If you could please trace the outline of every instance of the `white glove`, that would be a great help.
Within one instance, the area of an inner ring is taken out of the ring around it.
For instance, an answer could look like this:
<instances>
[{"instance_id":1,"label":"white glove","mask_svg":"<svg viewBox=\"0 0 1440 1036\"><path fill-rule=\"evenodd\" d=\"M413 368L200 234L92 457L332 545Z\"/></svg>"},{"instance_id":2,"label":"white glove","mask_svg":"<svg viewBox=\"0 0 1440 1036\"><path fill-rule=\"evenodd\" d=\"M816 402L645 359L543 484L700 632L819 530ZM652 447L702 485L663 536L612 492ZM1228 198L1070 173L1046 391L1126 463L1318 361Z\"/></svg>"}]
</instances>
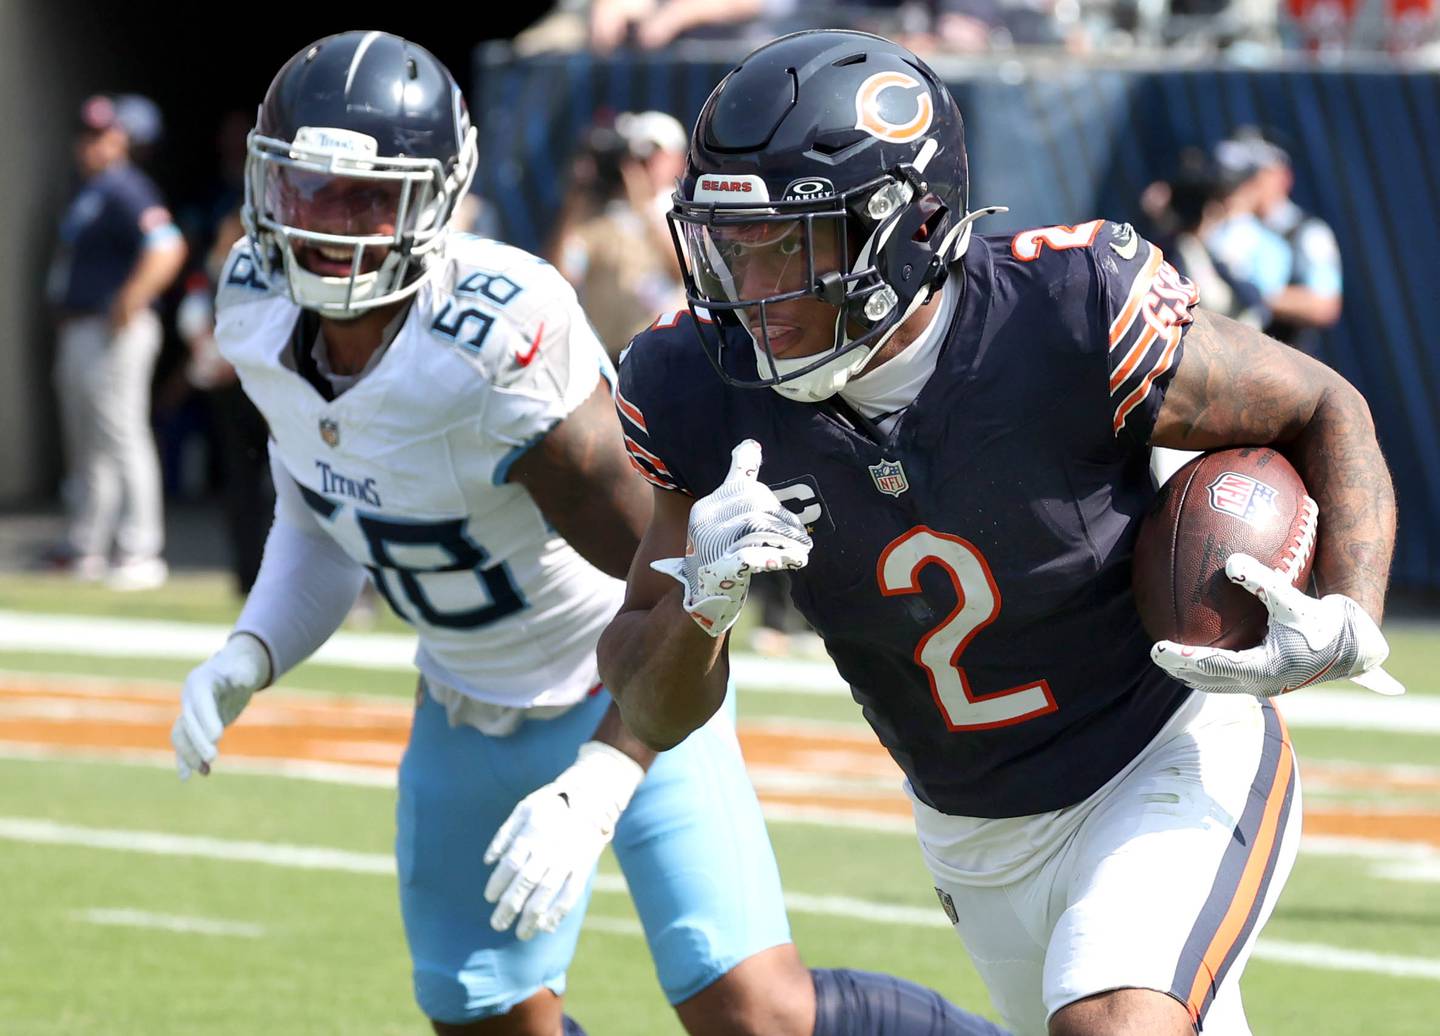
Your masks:
<instances>
[{"instance_id":1,"label":"white glove","mask_svg":"<svg viewBox=\"0 0 1440 1036\"><path fill-rule=\"evenodd\" d=\"M1269 611L1269 624L1264 642L1253 648L1237 651L1160 641L1151 648L1152 660L1178 680L1199 691L1248 694L1267 698L1320 682L1349 677L1376 692L1389 695L1404 694L1404 687L1380 667L1388 654L1388 644L1376 623L1353 599L1336 593L1317 599L1294 587L1284 572L1266 567L1248 554L1231 554L1226 563L1226 576L1256 596Z\"/></svg>"},{"instance_id":2,"label":"white glove","mask_svg":"<svg viewBox=\"0 0 1440 1036\"><path fill-rule=\"evenodd\" d=\"M217 743L226 727L238 717L255 691L267 685L271 678L271 662L267 649L257 637L244 632L234 634L222 648L188 674L182 692L181 711L172 728L171 739L176 752L177 771L182 780L188 779L193 770L207 775L218 752Z\"/></svg>"},{"instance_id":3,"label":"white glove","mask_svg":"<svg viewBox=\"0 0 1440 1036\"><path fill-rule=\"evenodd\" d=\"M778 499L768 486L756 480L761 461L761 446L749 438L732 449L732 464L724 481L712 493L696 501L689 515L686 557L652 561L651 567L678 580L685 588L683 606L700 627L712 637L721 637L735 622L747 597L752 572L803 568L813 542L800 521Z\"/></svg>"},{"instance_id":4,"label":"white glove","mask_svg":"<svg viewBox=\"0 0 1440 1036\"><path fill-rule=\"evenodd\" d=\"M553 932L581 898L602 851L612 839L617 822L645 774L644 768L617 748L596 740L581 745L575 762L550 783L523 798L497 832L482 858L487 866L498 862L484 889L485 901L497 904L490 921L495 930L504 931L520 916L516 934L521 941L531 939L537 931Z\"/></svg>"}]
</instances>

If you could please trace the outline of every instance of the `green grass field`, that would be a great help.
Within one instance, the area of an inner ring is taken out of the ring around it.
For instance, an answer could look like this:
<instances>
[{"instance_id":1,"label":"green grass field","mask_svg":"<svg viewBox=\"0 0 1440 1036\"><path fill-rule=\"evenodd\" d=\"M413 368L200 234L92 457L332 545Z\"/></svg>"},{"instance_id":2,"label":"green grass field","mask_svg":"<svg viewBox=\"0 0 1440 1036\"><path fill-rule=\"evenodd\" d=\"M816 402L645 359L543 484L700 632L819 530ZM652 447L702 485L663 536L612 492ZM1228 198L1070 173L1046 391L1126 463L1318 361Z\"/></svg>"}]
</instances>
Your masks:
<instances>
[{"instance_id":1,"label":"green grass field","mask_svg":"<svg viewBox=\"0 0 1440 1036\"><path fill-rule=\"evenodd\" d=\"M233 769L181 786L156 743L153 756L87 751L73 756L32 748L14 733L0 733L0 1034L426 1033L414 1004L389 859L395 792L380 780L364 785L303 780ZM1434 1036L1440 1009L1440 733L1378 731L1307 725L1293 729L1303 773L1318 775L1306 788L1307 808L1428 818L1430 841L1384 842L1363 853L1346 844L1305 850L1245 978L1246 1003L1256 1036ZM772 820L771 831L790 895L795 939L810 964L888 970L933 985L957 1002L989 1014L990 1004L958 941L944 924L912 837L904 832ZM608 854L571 975L569 1009L595 1036L681 1032L659 992L634 917ZM226 623L238 609L220 576L185 577L158 592L121 596L52 578L0 575L0 611ZM177 685L192 663L184 660L0 648L0 668L8 675L113 677ZM845 698L802 695L774 687L743 687L741 724L805 719L862 725L857 709ZM285 688L405 700L414 680L403 673L308 664L286 678ZM1440 703L1440 626L1396 625L1392 669L1419 699ZM816 904L820 897L849 897L881 908L869 919ZM1328 779L1357 765L1395 777L1380 786ZM158 927L167 917L211 924L211 932ZM284 845L342 851L319 859L279 851ZM0 694L0 731L11 717Z\"/></svg>"}]
</instances>

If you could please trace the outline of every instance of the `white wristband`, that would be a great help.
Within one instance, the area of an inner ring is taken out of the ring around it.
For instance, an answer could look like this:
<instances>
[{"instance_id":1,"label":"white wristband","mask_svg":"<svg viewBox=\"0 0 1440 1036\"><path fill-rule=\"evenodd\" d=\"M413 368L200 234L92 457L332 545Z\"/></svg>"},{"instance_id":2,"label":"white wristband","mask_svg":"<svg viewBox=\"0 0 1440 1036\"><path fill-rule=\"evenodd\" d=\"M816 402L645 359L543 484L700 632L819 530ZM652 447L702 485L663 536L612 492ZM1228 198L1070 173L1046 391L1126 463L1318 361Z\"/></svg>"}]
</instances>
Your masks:
<instances>
[{"instance_id":1,"label":"white wristband","mask_svg":"<svg viewBox=\"0 0 1440 1036\"><path fill-rule=\"evenodd\" d=\"M567 777L582 781L581 786L591 795L604 795L607 801L614 803L614 812L610 820L612 826L627 806L640 782L644 779L646 771L640 764L618 748L603 742L592 740L580 745L575 763L567 770Z\"/></svg>"}]
</instances>

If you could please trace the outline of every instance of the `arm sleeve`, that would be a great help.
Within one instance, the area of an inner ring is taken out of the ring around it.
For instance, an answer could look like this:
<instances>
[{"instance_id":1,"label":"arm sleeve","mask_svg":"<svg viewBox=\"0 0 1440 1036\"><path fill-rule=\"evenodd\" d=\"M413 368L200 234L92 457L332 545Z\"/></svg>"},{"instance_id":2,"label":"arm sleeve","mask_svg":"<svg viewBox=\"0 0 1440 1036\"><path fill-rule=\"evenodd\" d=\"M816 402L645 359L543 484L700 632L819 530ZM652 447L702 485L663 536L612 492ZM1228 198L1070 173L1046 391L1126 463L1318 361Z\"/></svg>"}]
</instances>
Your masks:
<instances>
[{"instance_id":1,"label":"arm sleeve","mask_svg":"<svg viewBox=\"0 0 1440 1036\"><path fill-rule=\"evenodd\" d=\"M301 496L298 487L272 450L270 463L276 492L275 512L258 575L233 631L253 634L264 643L271 654L274 680L315 652L341 625L366 579L366 573L320 525Z\"/></svg>"},{"instance_id":2,"label":"arm sleeve","mask_svg":"<svg viewBox=\"0 0 1440 1036\"><path fill-rule=\"evenodd\" d=\"M1183 336L1193 320L1191 309L1198 301L1198 288L1175 270L1157 246L1136 236L1128 225L1106 224L1089 252L1098 283L1099 307L1109 375L1109 398L1113 434L1139 447L1147 444L1168 387L1183 354Z\"/></svg>"}]
</instances>

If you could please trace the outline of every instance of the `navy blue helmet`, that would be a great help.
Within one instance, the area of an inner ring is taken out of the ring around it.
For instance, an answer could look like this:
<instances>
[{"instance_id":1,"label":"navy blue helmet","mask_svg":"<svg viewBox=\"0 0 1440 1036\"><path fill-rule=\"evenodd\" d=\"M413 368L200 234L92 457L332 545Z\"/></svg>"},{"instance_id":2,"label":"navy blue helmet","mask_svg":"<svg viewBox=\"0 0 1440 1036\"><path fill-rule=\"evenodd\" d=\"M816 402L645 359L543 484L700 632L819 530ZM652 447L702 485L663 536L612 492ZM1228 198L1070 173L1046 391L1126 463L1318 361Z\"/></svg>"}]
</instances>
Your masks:
<instances>
[{"instance_id":1,"label":"navy blue helmet","mask_svg":"<svg viewBox=\"0 0 1440 1036\"><path fill-rule=\"evenodd\" d=\"M424 48L388 33L353 31L326 37L301 50L281 68L267 91L249 140L243 218L266 276L278 257L295 302L332 318L347 319L412 294L438 262L450 217L468 189L476 167L476 138L460 88L444 65Z\"/></svg>"},{"instance_id":2,"label":"navy blue helmet","mask_svg":"<svg viewBox=\"0 0 1440 1036\"><path fill-rule=\"evenodd\" d=\"M756 50L725 76L706 102L693 131L686 170L669 216L690 302L705 350L725 381L747 387L770 386L790 397L813 402L835 393L945 280L951 261L967 243L968 174L962 117L953 99L934 71L908 50L878 36L843 30L816 30L787 35ZM735 352L746 336L725 332L742 326L754 343L754 361ZM814 352L815 325L824 321L829 347Z\"/></svg>"}]
</instances>

